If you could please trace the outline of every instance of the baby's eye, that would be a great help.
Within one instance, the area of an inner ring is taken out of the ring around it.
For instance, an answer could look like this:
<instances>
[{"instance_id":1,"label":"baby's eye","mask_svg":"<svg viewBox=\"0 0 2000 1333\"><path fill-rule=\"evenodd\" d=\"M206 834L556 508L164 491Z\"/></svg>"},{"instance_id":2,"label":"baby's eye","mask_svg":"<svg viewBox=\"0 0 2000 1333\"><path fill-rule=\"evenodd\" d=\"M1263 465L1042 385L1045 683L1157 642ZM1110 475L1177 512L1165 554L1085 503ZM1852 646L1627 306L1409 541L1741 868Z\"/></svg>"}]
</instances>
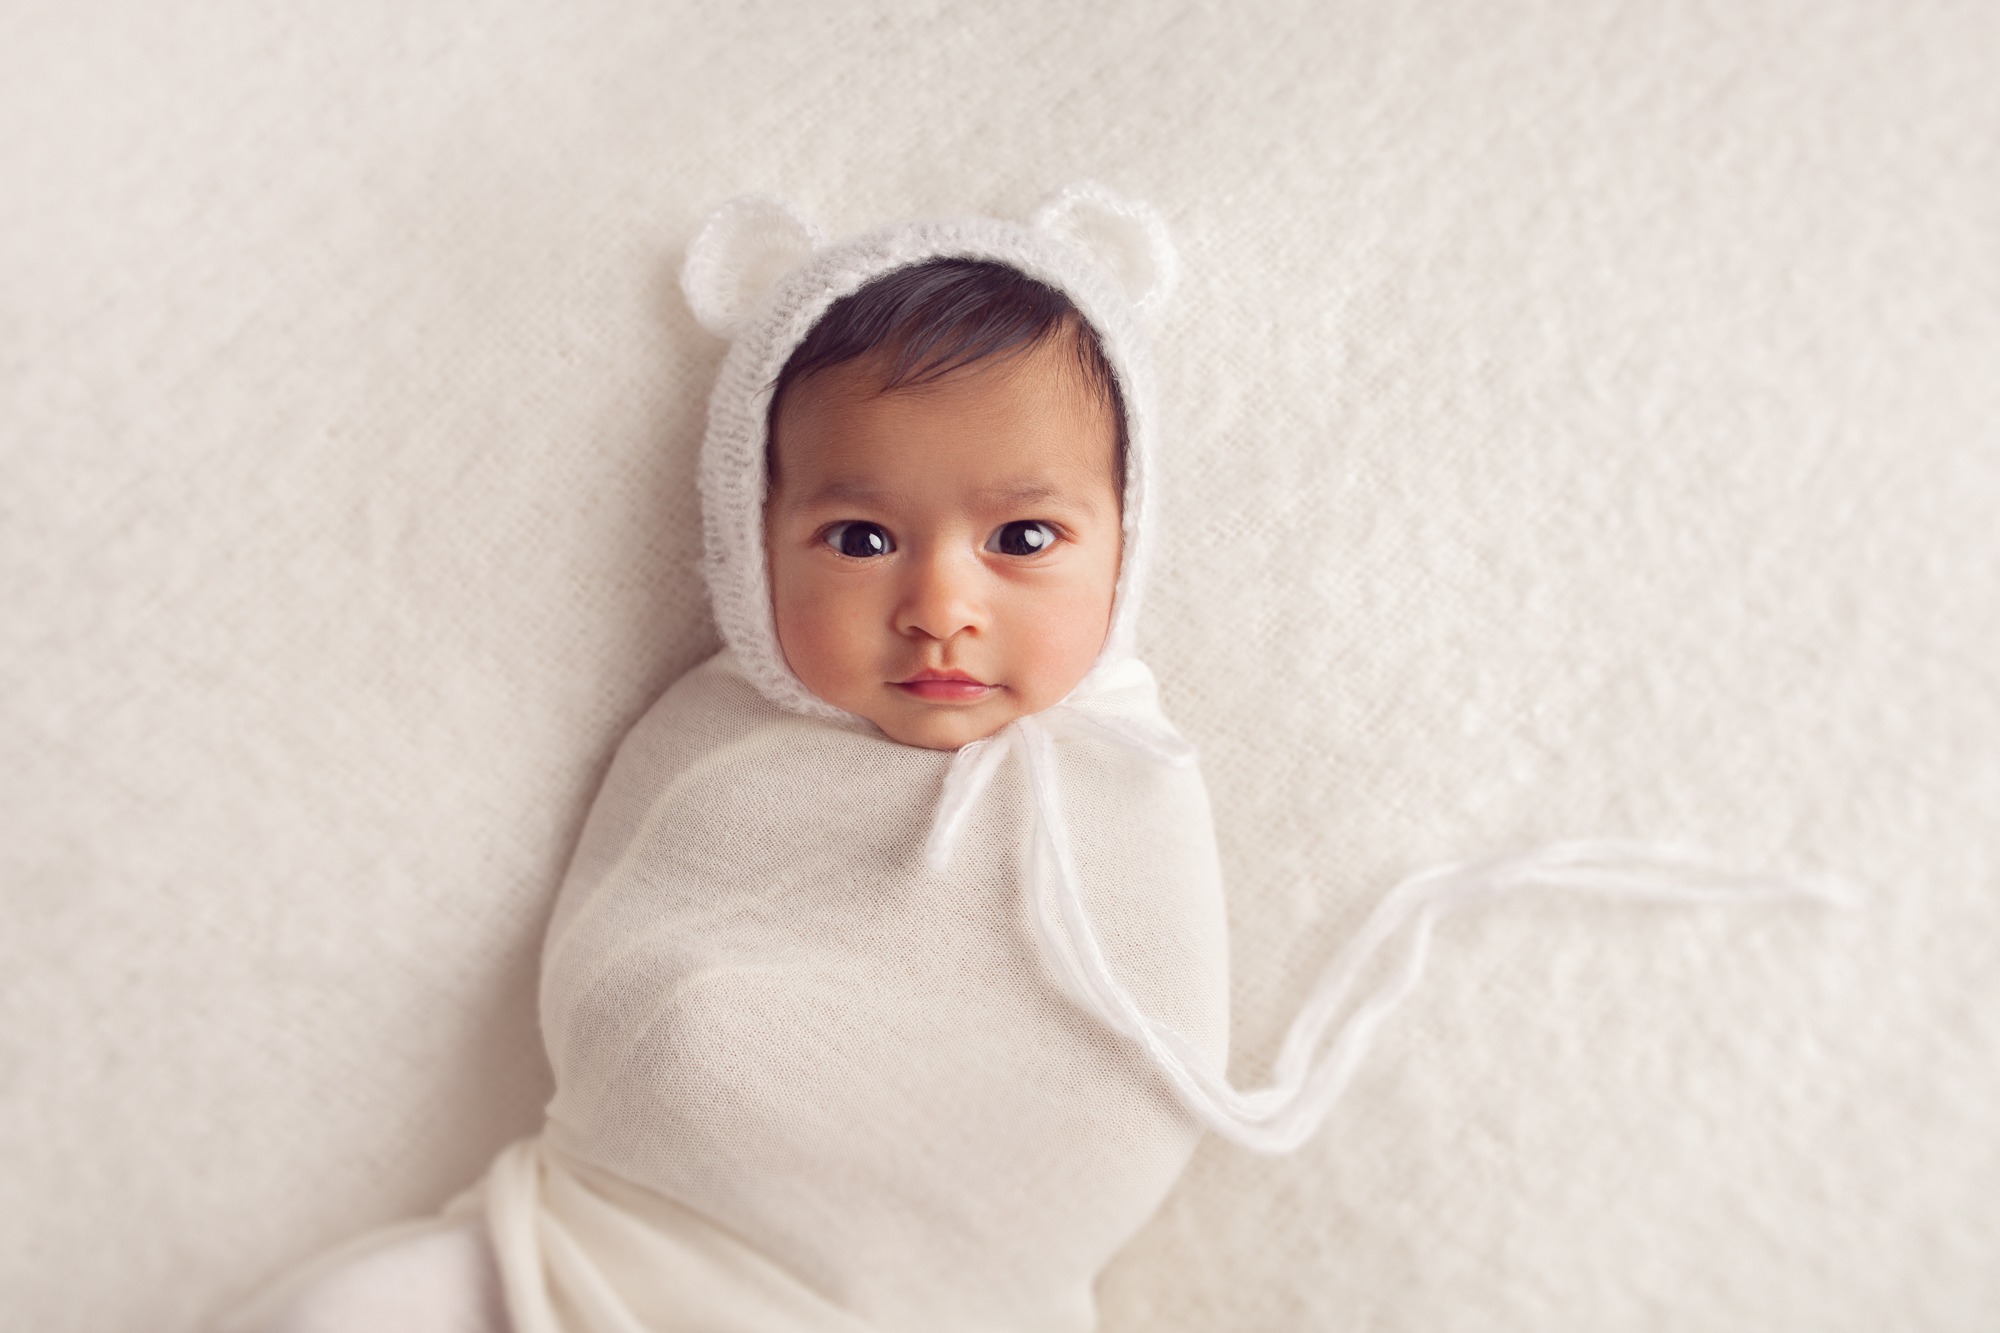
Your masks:
<instances>
[{"instance_id":1,"label":"baby's eye","mask_svg":"<svg viewBox=\"0 0 2000 1333\"><path fill-rule=\"evenodd\" d=\"M830 526L822 535L821 540L844 556L864 558L888 554L895 549L894 544L886 530L874 523L862 521L844 521Z\"/></svg>"},{"instance_id":2,"label":"baby's eye","mask_svg":"<svg viewBox=\"0 0 2000 1333\"><path fill-rule=\"evenodd\" d=\"M986 544L986 550L1012 556L1032 556L1050 549L1058 539L1057 531L1048 523L1036 520L1012 521L996 529Z\"/></svg>"}]
</instances>

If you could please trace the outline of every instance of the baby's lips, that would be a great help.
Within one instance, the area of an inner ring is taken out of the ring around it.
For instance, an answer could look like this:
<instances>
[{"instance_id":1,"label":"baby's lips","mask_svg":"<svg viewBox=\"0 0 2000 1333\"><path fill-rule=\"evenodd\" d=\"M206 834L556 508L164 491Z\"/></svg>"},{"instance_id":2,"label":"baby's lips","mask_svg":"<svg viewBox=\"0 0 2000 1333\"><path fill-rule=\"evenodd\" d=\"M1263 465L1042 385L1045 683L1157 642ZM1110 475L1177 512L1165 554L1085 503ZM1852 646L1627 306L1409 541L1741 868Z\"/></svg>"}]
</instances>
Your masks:
<instances>
[{"instance_id":1,"label":"baby's lips","mask_svg":"<svg viewBox=\"0 0 2000 1333\"><path fill-rule=\"evenodd\" d=\"M930 681L964 683L988 687L992 684L984 681L968 673L960 670L947 668L925 668L914 673L910 676L894 683L907 686Z\"/></svg>"},{"instance_id":2,"label":"baby's lips","mask_svg":"<svg viewBox=\"0 0 2000 1333\"><path fill-rule=\"evenodd\" d=\"M901 690L920 699L936 702L969 702L983 698L993 690L993 686L968 676L922 673L917 676L896 683Z\"/></svg>"}]
</instances>

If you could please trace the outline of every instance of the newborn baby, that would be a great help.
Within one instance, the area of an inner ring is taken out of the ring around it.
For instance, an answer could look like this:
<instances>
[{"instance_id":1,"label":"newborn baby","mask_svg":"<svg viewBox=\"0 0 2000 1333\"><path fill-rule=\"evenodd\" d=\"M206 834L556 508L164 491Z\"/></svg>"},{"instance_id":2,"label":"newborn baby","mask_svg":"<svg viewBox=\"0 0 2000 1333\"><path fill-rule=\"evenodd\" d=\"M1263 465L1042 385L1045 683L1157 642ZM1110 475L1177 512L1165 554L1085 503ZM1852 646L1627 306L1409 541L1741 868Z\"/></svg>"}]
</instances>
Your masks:
<instances>
[{"instance_id":1,"label":"newborn baby","mask_svg":"<svg viewBox=\"0 0 2000 1333\"><path fill-rule=\"evenodd\" d=\"M672 687L621 745L567 875L544 948L541 1018L558 1087L542 1135L507 1149L484 1181L445 1210L455 1224L364 1243L317 1265L233 1325L301 1329L402 1327L419 1289L438 1292L432 1326L502 1327L502 1312L520 1330L1090 1330L1095 1276L1161 1203L1202 1130L1143 1052L1078 1005L1044 953L1080 947L1049 903L1039 917L1026 898L1041 859L1058 854L1089 922L1089 948L1132 1000L1220 1070L1228 1031L1226 926L1205 792L1184 748L1158 713L1150 674L1128 654L1144 522L1145 374L1127 293L1049 217L1039 229L982 221L898 228L821 255L758 306L762 322L739 333L716 393L702 476L710 584L727 649ZM751 267L758 244L800 239L783 214L753 202L721 215L691 252L689 285L697 306ZM1046 719L1034 772L970 745L1033 715ZM1069 817L1057 847L1035 836L1054 783Z\"/></svg>"},{"instance_id":2,"label":"newborn baby","mask_svg":"<svg viewBox=\"0 0 2000 1333\"><path fill-rule=\"evenodd\" d=\"M1206 1127L1270 1152L1298 1146L1323 1119L1384 1011L1417 980L1424 933L1441 910L1531 881L1698 900L1682 866L1599 845L1563 845L1524 859L1428 872L1403 884L1324 977L1276 1060L1272 1087L1241 1094L1222 1079L1229 1023L1225 915L1207 800L1191 751L1159 713L1153 679L1130 651L1149 538L1150 392L1138 318L1171 283L1171 252L1150 213L1086 188L1061 195L1028 227L987 220L905 224L829 248L778 204L750 199L723 209L691 248L685 284L698 315L734 340L713 398L701 474L709 586L726 649L670 688L621 745L566 876L544 946L540 1016L557 1087L542 1134L511 1146L441 1220L366 1239L291 1280L228 1327L334 1333L417 1327L552 1333L659 1331L1084 1333L1095 1326L1094 1279L1162 1202ZM1414 941L1405 963L1326 1041L1363 961L1392 935Z\"/></svg>"}]
</instances>

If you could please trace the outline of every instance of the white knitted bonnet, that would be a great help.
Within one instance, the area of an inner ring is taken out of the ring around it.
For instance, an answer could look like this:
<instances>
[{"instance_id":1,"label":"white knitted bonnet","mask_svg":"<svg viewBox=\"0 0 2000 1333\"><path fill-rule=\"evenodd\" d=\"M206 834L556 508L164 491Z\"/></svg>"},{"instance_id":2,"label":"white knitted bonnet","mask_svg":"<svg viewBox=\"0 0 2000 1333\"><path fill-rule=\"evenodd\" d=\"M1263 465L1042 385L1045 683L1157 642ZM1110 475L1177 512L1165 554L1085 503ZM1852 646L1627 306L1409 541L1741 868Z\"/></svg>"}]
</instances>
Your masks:
<instances>
[{"instance_id":1,"label":"white knitted bonnet","mask_svg":"<svg viewBox=\"0 0 2000 1333\"><path fill-rule=\"evenodd\" d=\"M1065 294L1096 333L1124 400L1128 441L1123 497L1123 553L1107 640L1091 675L1130 655L1145 561L1152 451L1152 383L1141 319L1163 305L1174 284L1176 259L1164 225L1152 209L1091 184L1078 184L1047 199L1026 225L982 217L902 222L832 245L786 201L756 194L731 200L711 215L690 246L682 274L682 290L701 325L732 343L713 390L699 473L705 536L704 570L719 631L748 678L768 700L793 712L852 722L853 716L813 696L786 665L774 629L763 539L767 418L774 383L792 353L833 303L891 271L942 257L987 260L1008 266Z\"/></svg>"}]
</instances>

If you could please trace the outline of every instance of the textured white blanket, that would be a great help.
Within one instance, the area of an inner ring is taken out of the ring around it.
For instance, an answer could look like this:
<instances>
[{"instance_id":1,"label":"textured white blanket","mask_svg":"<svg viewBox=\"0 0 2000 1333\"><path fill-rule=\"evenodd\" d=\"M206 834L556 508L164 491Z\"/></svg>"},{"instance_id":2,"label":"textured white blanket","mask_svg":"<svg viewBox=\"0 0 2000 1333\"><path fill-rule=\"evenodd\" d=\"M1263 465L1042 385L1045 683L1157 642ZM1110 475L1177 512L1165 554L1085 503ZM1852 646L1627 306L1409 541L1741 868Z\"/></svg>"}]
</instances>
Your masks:
<instances>
[{"instance_id":1,"label":"textured white blanket","mask_svg":"<svg viewBox=\"0 0 2000 1333\"><path fill-rule=\"evenodd\" d=\"M898 5L359 0L335 6L22 0L0 22L0 815L0 1310L37 1333L189 1332L290 1264L371 1226L432 1211L541 1120L552 1085L534 1020L537 953L564 864L618 737L717 643L699 581L694 459L720 349L681 308L678 249L718 199L779 189L836 232L930 212L1021 217L1052 186L1092 176L1157 205L1183 245L1183 285L1158 337L1160 536L1140 644L1173 718L1200 747L1228 886L1237 1082L1256 1084L1315 971L1402 873L1582 832L1692 839L1745 866L1836 868L1876 891L1869 912L1641 913L1554 896L1442 930L1429 974L1318 1141L1290 1160L1205 1143L1179 1187L1097 1286L1105 1330L1986 1329L2000 1303L2000 995L1999 378L2000 10L1951 0L1772 0L1651 6L1018 0Z\"/></svg>"}]
</instances>

